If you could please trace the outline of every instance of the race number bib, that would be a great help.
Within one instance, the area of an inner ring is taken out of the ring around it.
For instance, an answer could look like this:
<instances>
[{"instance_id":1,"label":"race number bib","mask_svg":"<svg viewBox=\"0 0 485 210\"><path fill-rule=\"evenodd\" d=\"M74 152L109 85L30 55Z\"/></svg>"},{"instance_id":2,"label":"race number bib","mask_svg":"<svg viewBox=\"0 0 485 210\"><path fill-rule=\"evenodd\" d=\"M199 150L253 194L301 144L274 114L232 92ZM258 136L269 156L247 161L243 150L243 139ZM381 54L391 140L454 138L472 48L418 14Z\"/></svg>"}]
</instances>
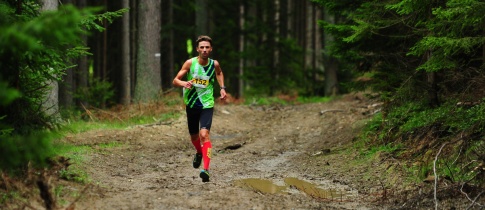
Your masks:
<instances>
[{"instance_id":1,"label":"race number bib","mask_svg":"<svg viewBox=\"0 0 485 210\"><path fill-rule=\"evenodd\" d=\"M207 87L209 83L209 78L211 77L207 76L194 76L192 85L199 88L205 88Z\"/></svg>"}]
</instances>

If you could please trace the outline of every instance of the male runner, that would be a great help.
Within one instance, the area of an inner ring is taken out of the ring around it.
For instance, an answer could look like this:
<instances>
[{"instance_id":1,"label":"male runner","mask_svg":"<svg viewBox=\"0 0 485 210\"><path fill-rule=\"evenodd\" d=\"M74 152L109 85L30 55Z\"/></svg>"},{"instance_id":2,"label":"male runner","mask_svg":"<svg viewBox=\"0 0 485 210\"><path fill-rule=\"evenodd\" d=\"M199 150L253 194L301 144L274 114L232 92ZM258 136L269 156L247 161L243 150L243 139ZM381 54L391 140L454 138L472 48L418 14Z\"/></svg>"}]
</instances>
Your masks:
<instances>
[{"instance_id":1,"label":"male runner","mask_svg":"<svg viewBox=\"0 0 485 210\"><path fill-rule=\"evenodd\" d=\"M213 90L214 78L216 78L220 88L220 99L226 99L226 93L224 83L224 76L218 61L209 58L212 48L212 39L208 36L202 35L197 38L196 43L198 56L187 60L183 65L173 81L173 85L179 87L183 87L183 94L187 117L188 127L191 140L196 150L193 162L193 168L199 168L203 159L203 168L199 174L203 182L208 182L210 177L209 170L209 166L211 158L212 147L210 139L210 131L213 114L214 101ZM186 81L181 79L186 75Z\"/></svg>"}]
</instances>

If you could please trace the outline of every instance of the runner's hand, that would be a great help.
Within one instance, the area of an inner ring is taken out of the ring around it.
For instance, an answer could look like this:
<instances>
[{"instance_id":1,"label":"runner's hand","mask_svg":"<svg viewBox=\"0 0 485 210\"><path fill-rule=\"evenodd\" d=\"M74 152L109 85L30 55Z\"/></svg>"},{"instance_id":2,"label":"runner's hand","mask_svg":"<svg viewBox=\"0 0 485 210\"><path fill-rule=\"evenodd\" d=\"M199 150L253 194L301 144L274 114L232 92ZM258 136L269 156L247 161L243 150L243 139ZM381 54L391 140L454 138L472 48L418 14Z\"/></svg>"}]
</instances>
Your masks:
<instances>
[{"instance_id":1,"label":"runner's hand","mask_svg":"<svg viewBox=\"0 0 485 210\"><path fill-rule=\"evenodd\" d=\"M220 94L220 96L221 94L220 99L224 100L225 99L227 95L225 89L221 89Z\"/></svg>"},{"instance_id":2,"label":"runner's hand","mask_svg":"<svg viewBox=\"0 0 485 210\"><path fill-rule=\"evenodd\" d=\"M192 84L193 80L190 80L189 82L188 80L184 86L185 88L190 89L192 88Z\"/></svg>"}]
</instances>

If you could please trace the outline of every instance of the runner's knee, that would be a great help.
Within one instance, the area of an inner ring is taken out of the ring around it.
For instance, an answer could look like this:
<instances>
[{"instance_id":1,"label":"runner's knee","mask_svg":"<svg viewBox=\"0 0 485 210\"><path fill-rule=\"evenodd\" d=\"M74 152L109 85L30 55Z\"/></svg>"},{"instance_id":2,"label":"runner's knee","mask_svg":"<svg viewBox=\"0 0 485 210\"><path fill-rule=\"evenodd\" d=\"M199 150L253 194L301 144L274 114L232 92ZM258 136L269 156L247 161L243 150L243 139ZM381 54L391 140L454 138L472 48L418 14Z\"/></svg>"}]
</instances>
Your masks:
<instances>
[{"instance_id":1,"label":"runner's knee","mask_svg":"<svg viewBox=\"0 0 485 210\"><path fill-rule=\"evenodd\" d=\"M201 129L199 134L202 142L209 141L209 130L205 129Z\"/></svg>"}]
</instances>

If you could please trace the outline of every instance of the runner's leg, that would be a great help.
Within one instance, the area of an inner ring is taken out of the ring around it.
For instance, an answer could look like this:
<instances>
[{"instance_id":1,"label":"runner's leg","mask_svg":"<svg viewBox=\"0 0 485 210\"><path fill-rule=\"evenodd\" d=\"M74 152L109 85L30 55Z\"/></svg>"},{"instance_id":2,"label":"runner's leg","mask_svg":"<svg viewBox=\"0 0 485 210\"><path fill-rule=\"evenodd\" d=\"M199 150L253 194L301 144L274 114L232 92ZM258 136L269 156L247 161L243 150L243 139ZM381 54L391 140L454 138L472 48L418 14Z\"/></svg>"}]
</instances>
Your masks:
<instances>
[{"instance_id":1,"label":"runner's leg","mask_svg":"<svg viewBox=\"0 0 485 210\"><path fill-rule=\"evenodd\" d=\"M199 137L199 123L201 115L201 109L194 109L186 108L187 120L189 132L191 137L191 141L195 148L197 153L201 154L202 152L201 141Z\"/></svg>"},{"instance_id":2,"label":"runner's leg","mask_svg":"<svg viewBox=\"0 0 485 210\"><path fill-rule=\"evenodd\" d=\"M212 147L210 139L210 130L212 122L213 112L213 108L209 108L211 109L203 109L201 114L200 121L200 135L201 141L203 145L202 149L203 161L203 169L205 170L209 170L209 168L211 157L212 151Z\"/></svg>"},{"instance_id":3,"label":"runner's leg","mask_svg":"<svg viewBox=\"0 0 485 210\"><path fill-rule=\"evenodd\" d=\"M201 129L200 133L201 137L201 139L203 139L202 153L203 161L203 169L205 170L209 170L209 168L211 157L212 151L212 147L209 135L209 130L205 129Z\"/></svg>"}]
</instances>

